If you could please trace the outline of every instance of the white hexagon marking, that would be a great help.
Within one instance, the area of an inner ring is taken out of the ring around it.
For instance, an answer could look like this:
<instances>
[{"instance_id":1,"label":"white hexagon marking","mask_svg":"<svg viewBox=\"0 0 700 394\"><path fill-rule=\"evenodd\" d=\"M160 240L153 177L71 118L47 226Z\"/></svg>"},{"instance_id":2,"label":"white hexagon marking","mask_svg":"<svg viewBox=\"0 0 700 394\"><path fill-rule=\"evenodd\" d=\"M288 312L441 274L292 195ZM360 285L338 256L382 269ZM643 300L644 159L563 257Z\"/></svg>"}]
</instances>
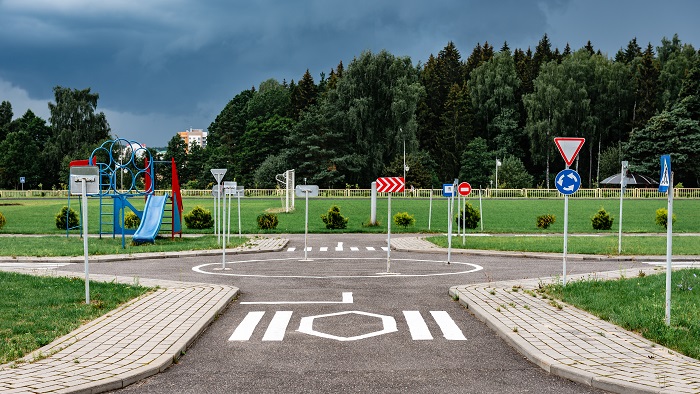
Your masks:
<instances>
[{"instance_id":1,"label":"white hexagon marking","mask_svg":"<svg viewBox=\"0 0 700 394\"><path fill-rule=\"evenodd\" d=\"M352 341L399 331L395 320L392 316L383 315L360 311L344 311L342 312L303 317L301 320L298 331L310 335L341 341ZM335 316L343 315L346 314L355 314L368 316L382 319L383 328L384 329L356 336L348 337L337 336L317 331L313 329L313 323L314 319Z\"/></svg>"}]
</instances>

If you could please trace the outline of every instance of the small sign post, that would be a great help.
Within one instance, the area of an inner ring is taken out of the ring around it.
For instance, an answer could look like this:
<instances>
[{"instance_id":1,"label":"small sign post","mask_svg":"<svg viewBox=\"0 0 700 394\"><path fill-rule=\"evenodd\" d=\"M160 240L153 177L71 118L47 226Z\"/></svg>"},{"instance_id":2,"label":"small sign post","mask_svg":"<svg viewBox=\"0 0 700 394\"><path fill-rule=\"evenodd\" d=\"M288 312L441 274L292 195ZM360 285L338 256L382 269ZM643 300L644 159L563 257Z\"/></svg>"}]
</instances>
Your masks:
<instances>
[{"instance_id":1,"label":"small sign post","mask_svg":"<svg viewBox=\"0 0 700 394\"><path fill-rule=\"evenodd\" d=\"M555 180L555 185L559 192L563 194L565 199L564 214L564 230L563 253L563 285L566 285L566 269L568 242L568 196L576 192L579 188L581 184L581 179L578 173L574 170L568 169L574 161L585 141L585 138L576 138L558 137L553 139L566 164L566 169L558 173Z\"/></svg>"},{"instance_id":2,"label":"small sign post","mask_svg":"<svg viewBox=\"0 0 700 394\"><path fill-rule=\"evenodd\" d=\"M454 198L456 193L455 190L457 189L458 179L455 179L452 184L443 184L443 195L448 197L448 249L447 264L451 264L451 248L452 242L453 224L453 220Z\"/></svg>"},{"instance_id":3,"label":"small sign post","mask_svg":"<svg viewBox=\"0 0 700 394\"><path fill-rule=\"evenodd\" d=\"M226 173L228 169L210 169L211 172L215 179L217 183L213 191L214 201L214 212L215 232L217 236L217 244L221 243L220 242L220 238L221 228L220 223L221 219L221 215L219 214L221 193L221 181Z\"/></svg>"},{"instance_id":4,"label":"small sign post","mask_svg":"<svg viewBox=\"0 0 700 394\"><path fill-rule=\"evenodd\" d=\"M88 238L88 213L87 194L99 194L99 170L97 166L74 166L70 168L71 190L71 195L82 195L82 223L83 235L84 257L85 287L85 301L88 306L90 302L89 277Z\"/></svg>"},{"instance_id":5,"label":"small sign post","mask_svg":"<svg viewBox=\"0 0 700 394\"><path fill-rule=\"evenodd\" d=\"M466 239L466 224L465 226L466 218L466 198L471 192L471 185L467 182L461 182L458 187L458 191L460 195L464 197L464 205L460 204L460 209L462 209L462 241L464 246Z\"/></svg>"},{"instance_id":6,"label":"small sign post","mask_svg":"<svg viewBox=\"0 0 700 394\"><path fill-rule=\"evenodd\" d=\"M308 214L309 208L308 201L309 197L317 197L319 193L319 187L316 185L297 185L295 189L295 195L298 197L305 197L305 225L304 248L304 259L301 261L310 261L307 256L308 249L307 245L308 229Z\"/></svg>"},{"instance_id":7,"label":"small sign post","mask_svg":"<svg viewBox=\"0 0 700 394\"><path fill-rule=\"evenodd\" d=\"M670 327L671 313L672 264L672 235L673 213L673 173L671 170L671 159L670 155L661 155L661 173L658 192L666 192L667 194L667 237L666 264L666 286L665 309L665 324Z\"/></svg>"},{"instance_id":8,"label":"small sign post","mask_svg":"<svg viewBox=\"0 0 700 394\"><path fill-rule=\"evenodd\" d=\"M385 177L381 178L378 178L376 182L377 188L377 192L386 192L388 196L388 205L387 228L387 269L386 274L390 273L391 229L391 223L392 219L391 212L391 193L398 192L403 192L405 188L404 178L400 177Z\"/></svg>"},{"instance_id":9,"label":"small sign post","mask_svg":"<svg viewBox=\"0 0 700 394\"><path fill-rule=\"evenodd\" d=\"M245 191L243 186L237 186L236 190L236 194L238 203L238 234L240 238L242 236L241 231L241 208L240 199L245 196L244 195L244 191Z\"/></svg>"},{"instance_id":10,"label":"small sign post","mask_svg":"<svg viewBox=\"0 0 700 394\"><path fill-rule=\"evenodd\" d=\"M626 184L626 175L628 168L628 161L622 161L621 175L621 179L620 186L621 184L620 199L619 225L618 238L618 254L621 254L622 246L622 225L623 203L623 197L625 192Z\"/></svg>"}]
</instances>

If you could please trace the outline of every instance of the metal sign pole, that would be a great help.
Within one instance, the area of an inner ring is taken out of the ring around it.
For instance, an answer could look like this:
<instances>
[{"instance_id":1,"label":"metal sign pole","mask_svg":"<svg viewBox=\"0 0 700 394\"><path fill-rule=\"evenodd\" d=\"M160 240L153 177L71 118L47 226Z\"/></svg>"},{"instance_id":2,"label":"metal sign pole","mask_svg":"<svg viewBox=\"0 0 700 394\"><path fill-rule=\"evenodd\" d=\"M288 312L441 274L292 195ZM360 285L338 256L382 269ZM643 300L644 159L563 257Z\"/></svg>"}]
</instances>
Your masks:
<instances>
[{"instance_id":1,"label":"metal sign pole","mask_svg":"<svg viewBox=\"0 0 700 394\"><path fill-rule=\"evenodd\" d=\"M618 254L621 254L622 246L622 226L623 204L623 197L625 192L626 180L626 170L628 166L628 161L622 161L621 177L620 182L621 189L620 193L619 214L619 220L618 243Z\"/></svg>"},{"instance_id":2,"label":"metal sign pole","mask_svg":"<svg viewBox=\"0 0 700 394\"><path fill-rule=\"evenodd\" d=\"M429 199L429 213L428 230L432 229L431 228L432 215L433 191L432 186L431 184Z\"/></svg>"},{"instance_id":3,"label":"metal sign pole","mask_svg":"<svg viewBox=\"0 0 700 394\"><path fill-rule=\"evenodd\" d=\"M226 215L225 217L226 209L226 198L224 194L222 201L223 205L221 214L222 220L221 230L222 234L222 269L225 270L226 268L226 235L225 231L226 227Z\"/></svg>"},{"instance_id":4,"label":"metal sign pole","mask_svg":"<svg viewBox=\"0 0 700 394\"><path fill-rule=\"evenodd\" d=\"M483 233L483 219L482 200L482 195L481 184L479 187L479 200L480 218L480 222L481 230Z\"/></svg>"},{"instance_id":5,"label":"metal sign pole","mask_svg":"<svg viewBox=\"0 0 700 394\"><path fill-rule=\"evenodd\" d=\"M563 285L566 285L566 273L567 253L568 247L567 243L568 239L568 195L565 195L564 219L564 230L563 253Z\"/></svg>"},{"instance_id":6,"label":"metal sign pole","mask_svg":"<svg viewBox=\"0 0 700 394\"><path fill-rule=\"evenodd\" d=\"M388 194L387 192L388 198L388 211L387 224L388 228L387 233L387 273L390 273L390 266L391 234L391 192L389 192Z\"/></svg>"},{"instance_id":7,"label":"metal sign pole","mask_svg":"<svg viewBox=\"0 0 700 394\"><path fill-rule=\"evenodd\" d=\"M667 231L667 240L666 263L666 290L665 313L665 322L667 326L670 326L671 314L671 289L672 285L671 281L672 273L672 235L673 213L673 172L671 172L668 190Z\"/></svg>"},{"instance_id":8,"label":"metal sign pole","mask_svg":"<svg viewBox=\"0 0 700 394\"><path fill-rule=\"evenodd\" d=\"M241 236L241 216L240 199L241 195L240 197L241 192L237 192L238 208L238 233L240 238Z\"/></svg>"},{"instance_id":9,"label":"metal sign pole","mask_svg":"<svg viewBox=\"0 0 700 394\"><path fill-rule=\"evenodd\" d=\"M86 179L83 177L81 181L82 185L82 195L83 233L84 259L85 281L85 294L86 304L89 305L90 303L89 277L88 258L88 213L87 194L87 190Z\"/></svg>"},{"instance_id":10,"label":"metal sign pole","mask_svg":"<svg viewBox=\"0 0 700 394\"><path fill-rule=\"evenodd\" d=\"M307 245L308 231L308 222L309 200L309 194L310 190L306 189L304 190L305 194L305 227L304 248L304 261L309 261L307 255L308 249Z\"/></svg>"}]
</instances>

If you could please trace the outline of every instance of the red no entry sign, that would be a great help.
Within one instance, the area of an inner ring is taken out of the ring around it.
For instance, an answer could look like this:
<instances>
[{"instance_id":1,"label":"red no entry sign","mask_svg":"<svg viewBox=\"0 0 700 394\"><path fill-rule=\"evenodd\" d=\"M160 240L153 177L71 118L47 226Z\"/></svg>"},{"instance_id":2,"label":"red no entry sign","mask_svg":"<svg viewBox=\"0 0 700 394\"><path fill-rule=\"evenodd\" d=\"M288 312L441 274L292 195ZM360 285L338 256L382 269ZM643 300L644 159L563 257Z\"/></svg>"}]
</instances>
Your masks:
<instances>
[{"instance_id":1,"label":"red no entry sign","mask_svg":"<svg viewBox=\"0 0 700 394\"><path fill-rule=\"evenodd\" d=\"M471 192L471 187L469 183L467 182L463 182L458 185L458 191L460 195L464 196L468 196Z\"/></svg>"}]
</instances>

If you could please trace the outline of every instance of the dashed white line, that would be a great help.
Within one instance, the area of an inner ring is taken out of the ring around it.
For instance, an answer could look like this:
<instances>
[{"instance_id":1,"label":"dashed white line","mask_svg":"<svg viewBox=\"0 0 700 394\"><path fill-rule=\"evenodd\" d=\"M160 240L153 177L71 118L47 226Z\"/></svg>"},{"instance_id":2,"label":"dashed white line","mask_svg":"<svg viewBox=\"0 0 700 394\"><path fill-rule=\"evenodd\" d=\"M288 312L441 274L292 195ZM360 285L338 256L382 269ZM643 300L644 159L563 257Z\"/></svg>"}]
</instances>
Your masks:
<instances>
[{"instance_id":1,"label":"dashed white line","mask_svg":"<svg viewBox=\"0 0 700 394\"><path fill-rule=\"evenodd\" d=\"M328 247L320 247L319 251L320 250L322 252L326 252L328 251Z\"/></svg>"},{"instance_id":2,"label":"dashed white line","mask_svg":"<svg viewBox=\"0 0 700 394\"><path fill-rule=\"evenodd\" d=\"M351 247L350 250L353 251L359 251L359 248L357 247Z\"/></svg>"},{"instance_id":3,"label":"dashed white line","mask_svg":"<svg viewBox=\"0 0 700 394\"><path fill-rule=\"evenodd\" d=\"M373 247L369 246L365 248L369 251L373 251L377 250Z\"/></svg>"}]
</instances>

